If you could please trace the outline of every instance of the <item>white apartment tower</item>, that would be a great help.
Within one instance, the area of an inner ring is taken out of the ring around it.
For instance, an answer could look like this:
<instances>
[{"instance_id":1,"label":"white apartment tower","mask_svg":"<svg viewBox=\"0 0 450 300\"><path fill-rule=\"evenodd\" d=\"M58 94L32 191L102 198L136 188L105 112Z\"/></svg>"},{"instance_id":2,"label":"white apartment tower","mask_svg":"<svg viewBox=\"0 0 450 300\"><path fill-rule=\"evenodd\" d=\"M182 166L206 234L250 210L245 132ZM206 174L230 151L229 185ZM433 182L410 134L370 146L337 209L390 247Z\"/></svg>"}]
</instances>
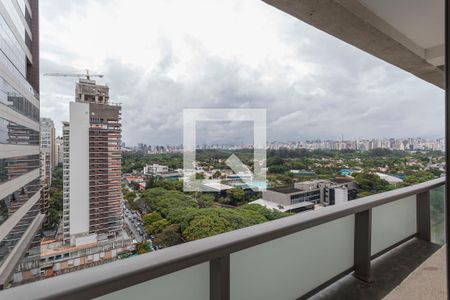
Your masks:
<instances>
[{"instance_id":1,"label":"white apartment tower","mask_svg":"<svg viewBox=\"0 0 450 300\"><path fill-rule=\"evenodd\" d=\"M100 234L104 236L113 236L122 230L121 185L121 139L120 106L109 103L109 87L102 85L97 85L94 80L80 79L76 86L76 101L70 103L70 123L64 123L63 132L64 147L63 162L64 199L63 214L64 241L68 244L74 245L95 242Z\"/></svg>"}]
</instances>

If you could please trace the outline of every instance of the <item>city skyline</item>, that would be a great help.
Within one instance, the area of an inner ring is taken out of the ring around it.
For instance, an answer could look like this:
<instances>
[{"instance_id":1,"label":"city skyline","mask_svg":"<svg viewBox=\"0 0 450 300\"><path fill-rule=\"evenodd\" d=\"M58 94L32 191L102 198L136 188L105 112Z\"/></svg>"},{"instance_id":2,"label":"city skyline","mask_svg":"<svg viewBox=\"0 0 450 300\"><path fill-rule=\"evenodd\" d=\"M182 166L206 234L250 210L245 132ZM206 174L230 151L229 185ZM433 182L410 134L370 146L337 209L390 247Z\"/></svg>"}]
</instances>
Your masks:
<instances>
[{"instance_id":1,"label":"city skyline","mask_svg":"<svg viewBox=\"0 0 450 300\"><path fill-rule=\"evenodd\" d=\"M389 137L363 137L348 139L339 139L317 138L297 140L291 139L293 140L268 140L267 143L292 143L303 142L330 141L339 142L343 141L344 142L353 141L384 140L388 140L392 139L399 140L406 140L410 139L419 140L443 140L445 137L432 137L428 138L418 136L420 137L401 137L397 138ZM245 145L251 143L197 143L197 145ZM143 142L139 142L135 144L131 144L131 146L135 146L141 144L152 146L163 146L164 144L147 144ZM165 144L167 146L180 146L183 144ZM125 145L129 146L128 144Z\"/></svg>"},{"instance_id":2,"label":"city skyline","mask_svg":"<svg viewBox=\"0 0 450 300\"><path fill-rule=\"evenodd\" d=\"M270 140L267 141L267 144L288 144L297 143L320 142L332 141L333 142L345 142L360 141L383 140L388 140L392 139L399 140L406 140L410 139L417 140L434 141L444 143L444 136L413 136L391 137L382 136L374 137L365 137L365 136L354 138L345 138L343 135L339 138L318 138L300 139ZM182 143L169 143L165 144L151 143L147 143L143 141L138 141L135 143L129 143L123 142L121 147L127 149L137 147L140 145L144 145L154 147L182 147ZM240 146L251 145L251 141L245 142L240 138L227 142L198 142L196 146L201 146L205 145L210 146L216 145L223 146ZM55 136L56 139L62 139L63 134L62 129L60 133L57 132ZM48 118L44 117L44 119L50 119Z\"/></svg>"},{"instance_id":3,"label":"city skyline","mask_svg":"<svg viewBox=\"0 0 450 300\"><path fill-rule=\"evenodd\" d=\"M433 138L431 139L406 137L408 138L378 138L370 139L366 138L345 140L318 139L293 141L267 141L266 145L268 150L279 149L284 149L333 150L342 150L344 149L365 151L380 148L395 150L405 150L409 151L420 150L437 150L444 151L445 147L445 138ZM173 145L148 145L144 143L138 143L134 145L127 145L122 142L122 149L126 151L142 151L150 153L174 153L183 151L183 144ZM253 143L230 143L226 144L214 143L210 144L206 143L197 143L197 149L222 149L226 150L249 149L253 148Z\"/></svg>"},{"instance_id":4,"label":"city skyline","mask_svg":"<svg viewBox=\"0 0 450 300\"><path fill-rule=\"evenodd\" d=\"M135 0L128 2L77 1L69 4L43 0L41 73L54 72L79 72L86 68L106 76L98 83L107 83L114 87L111 97L112 101L122 103L124 124L124 140L128 145L142 142L154 144L180 144L182 139L181 113L183 108L267 108L268 120L268 140L289 140L320 138L371 136L415 136L434 137L443 136L444 124L443 112L444 104L442 90L307 25L290 16L271 8L261 1L226 1L210 3L198 0L193 4L158 1L145 2ZM71 79L42 77L42 114L53 119L60 133L61 121L68 121L68 103L73 100L75 81ZM214 127L212 131L218 136L224 135L225 129ZM234 135L230 134L230 140L239 140L239 128ZM202 13L194 8L201 5Z\"/></svg>"}]
</instances>

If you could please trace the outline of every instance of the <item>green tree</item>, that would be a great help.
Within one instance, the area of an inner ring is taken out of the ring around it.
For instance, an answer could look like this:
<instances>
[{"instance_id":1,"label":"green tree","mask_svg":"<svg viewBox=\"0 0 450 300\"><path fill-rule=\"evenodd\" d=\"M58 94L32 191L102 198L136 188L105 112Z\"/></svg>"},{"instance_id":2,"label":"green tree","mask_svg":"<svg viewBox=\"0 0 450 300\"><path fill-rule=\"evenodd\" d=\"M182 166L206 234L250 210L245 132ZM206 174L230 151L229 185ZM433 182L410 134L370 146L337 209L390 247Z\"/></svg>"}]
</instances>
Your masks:
<instances>
[{"instance_id":1,"label":"green tree","mask_svg":"<svg viewBox=\"0 0 450 300\"><path fill-rule=\"evenodd\" d=\"M44 229L48 230L56 228L61 220L63 207L63 181L62 177L63 175L63 171L62 166L59 166L54 169L53 173L52 184L49 190L49 198L48 202L49 206L47 220L45 224Z\"/></svg>"},{"instance_id":2,"label":"green tree","mask_svg":"<svg viewBox=\"0 0 450 300\"><path fill-rule=\"evenodd\" d=\"M370 172L362 172L355 175L354 176L355 182L357 183L360 189L360 190L368 192L374 193L385 191L389 189L389 183L385 180L381 179L378 175Z\"/></svg>"},{"instance_id":3,"label":"green tree","mask_svg":"<svg viewBox=\"0 0 450 300\"><path fill-rule=\"evenodd\" d=\"M390 155L394 152L392 150L380 148L376 148L369 151L368 150L368 155L370 156L377 157L381 157Z\"/></svg>"},{"instance_id":4,"label":"green tree","mask_svg":"<svg viewBox=\"0 0 450 300\"><path fill-rule=\"evenodd\" d=\"M247 204L243 206L242 205L241 209L251 210L256 212L262 215L268 220L273 220L288 216L294 214L282 212L278 210L274 209L269 209L265 207L258 204Z\"/></svg>"},{"instance_id":5,"label":"green tree","mask_svg":"<svg viewBox=\"0 0 450 300\"><path fill-rule=\"evenodd\" d=\"M129 202L132 201L136 198L136 193L134 192L128 192L122 197Z\"/></svg>"},{"instance_id":6,"label":"green tree","mask_svg":"<svg viewBox=\"0 0 450 300\"><path fill-rule=\"evenodd\" d=\"M367 196L373 195L373 193L368 191L362 191L358 192L358 196L357 194L358 198L368 197Z\"/></svg>"},{"instance_id":7,"label":"green tree","mask_svg":"<svg viewBox=\"0 0 450 300\"><path fill-rule=\"evenodd\" d=\"M133 190L138 191L139 191L140 187L139 183L135 181L131 181L130 186Z\"/></svg>"},{"instance_id":8,"label":"green tree","mask_svg":"<svg viewBox=\"0 0 450 300\"><path fill-rule=\"evenodd\" d=\"M162 220L163 218L159 212L155 211L144 215L143 217L144 225L149 225L155 222Z\"/></svg>"},{"instance_id":9,"label":"green tree","mask_svg":"<svg viewBox=\"0 0 450 300\"><path fill-rule=\"evenodd\" d=\"M171 224L167 219L162 219L158 221L157 221L145 226L144 229L146 234L157 234L162 232L164 228Z\"/></svg>"},{"instance_id":10,"label":"green tree","mask_svg":"<svg viewBox=\"0 0 450 300\"><path fill-rule=\"evenodd\" d=\"M230 223L225 219L220 217L206 216L201 215L193 219L183 232L183 236L187 241L191 241L226 232L232 230Z\"/></svg>"},{"instance_id":11,"label":"green tree","mask_svg":"<svg viewBox=\"0 0 450 300\"><path fill-rule=\"evenodd\" d=\"M182 191L183 189L183 181L181 180L176 180L160 178L151 176L147 179L146 184L146 189L156 188L159 187L163 188L167 190L177 190Z\"/></svg>"},{"instance_id":12,"label":"green tree","mask_svg":"<svg viewBox=\"0 0 450 300\"><path fill-rule=\"evenodd\" d=\"M228 199L229 197L230 203L235 205L241 202L245 199L245 194L244 190L236 188L233 188L226 191Z\"/></svg>"},{"instance_id":13,"label":"green tree","mask_svg":"<svg viewBox=\"0 0 450 300\"><path fill-rule=\"evenodd\" d=\"M201 180L205 179L205 177L204 173L197 172L195 175L195 179L197 180Z\"/></svg>"},{"instance_id":14,"label":"green tree","mask_svg":"<svg viewBox=\"0 0 450 300\"><path fill-rule=\"evenodd\" d=\"M153 176L149 176L146 181L146 184L145 189L149 189L157 187L157 179Z\"/></svg>"},{"instance_id":15,"label":"green tree","mask_svg":"<svg viewBox=\"0 0 450 300\"><path fill-rule=\"evenodd\" d=\"M431 180L435 178L436 178L436 176L433 172L426 170L419 170L421 171L417 171L410 175L406 176L406 177L404 180L405 184L410 185L419 183Z\"/></svg>"},{"instance_id":16,"label":"green tree","mask_svg":"<svg viewBox=\"0 0 450 300\"><path fill-rule=\"evenodd\" d=\"M136 251L138 254L142 254L153 251L151 249L150 243L146 241L144 241L144 242L136 244Z\"/></svg>"},{"instance_id":17,"label":"green tree","mask_svg":"<svg viewBox=\"0 0 450 300\"><path fill-rule=\"evenodd\" d=\"M168 247L182 243L183 243L183 240L180 231L180 226L177 224L171 224L166 227L159 233L155 235L154 243L161 246Z\"/></svg>"},{"instance_id":18,"label":"green tree","mask_svg":"<svg viewBox=\"0 0 450 300\"><path fill-rule=\"evenodd\" d=\"M52 180L51 187L63 190L63 170L62 166L57 166L53 171L52 176Z\"/></svg>"},{"instance_id":19,"label":"green tree","mask_svg":"<svg viewBox=\"0 0 450 300\"><path fill-rule=\"evenodd\" d=\"M201 208L205 208L213 206L214 202L214 197L210 195L204 194L197 199L198 205Z\"/></svg>"},{"instance_id":20,"label":"green tree","mask_svg":"<svg viewBox=\"0 0 450 300\"><path fill-rule=\"evenodd\" d=\"M177 208L194 207L198 207L197 201L196 201L189 196L179 191L175 190L171 190L169 191L162 188L155 188L144 191L142 197L147 203L153 211L159 211L165 218L169 212L169 211Z\"/></svg>"}]
</instances>

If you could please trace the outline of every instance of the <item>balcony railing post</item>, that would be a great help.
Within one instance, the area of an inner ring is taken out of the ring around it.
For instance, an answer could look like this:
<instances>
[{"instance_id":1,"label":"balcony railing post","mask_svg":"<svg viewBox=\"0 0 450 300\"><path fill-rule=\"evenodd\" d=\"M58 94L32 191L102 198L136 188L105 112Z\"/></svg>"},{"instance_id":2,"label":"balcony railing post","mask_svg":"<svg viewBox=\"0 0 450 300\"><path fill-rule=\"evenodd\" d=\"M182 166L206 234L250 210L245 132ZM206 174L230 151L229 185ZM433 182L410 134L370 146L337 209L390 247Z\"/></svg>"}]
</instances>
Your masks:
<instances>
[{"instance_id":1,"label":"balcony railing post","mask_svg":"<svg viewBox=\"0 0 450 300\"><path fill-rule=\"evenodd\" d=\"M210 261L210 300L230 300L230 259L229 255L227 255Z\"/></svg>"},{"instance_id":2,"label":"balcony railing post","mask_svg":"<svg viewBox=\"0 0 450 300\"><path fill-rule=\"evenodd\" d=\"M355 214L354 258L354 276L359 279L365 282L372 282L371 269L371 245L372 223L372 211L373 210L369 209Z\"/></svg>"},{"instance_id":3,"label":"balcony railing post","mask_svg":"<svg viewBox=\"0 0 450 300\"><path fill-rule=\"evenodd\" d=\"M423 240L427 241L431 241L431 231L430 212L431 214L430 207L430 191L427 191L417 194L416 199L416 205L417 227L417 237Z\"/></svg>"}]
</instances>

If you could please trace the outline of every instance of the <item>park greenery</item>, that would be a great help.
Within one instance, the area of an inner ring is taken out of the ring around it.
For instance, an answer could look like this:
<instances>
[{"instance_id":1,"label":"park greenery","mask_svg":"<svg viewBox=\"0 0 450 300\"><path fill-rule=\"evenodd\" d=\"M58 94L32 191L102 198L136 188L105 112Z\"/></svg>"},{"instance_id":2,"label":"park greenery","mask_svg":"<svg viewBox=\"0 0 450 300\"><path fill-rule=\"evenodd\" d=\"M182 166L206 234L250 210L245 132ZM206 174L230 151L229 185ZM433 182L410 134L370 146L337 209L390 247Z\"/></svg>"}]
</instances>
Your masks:
<instances>
[{"instance_id":1,"label":"park greenery","mask_svg":"<svg viewBox=\"0 0 450 300\"><path fill-rule=\"evenodd\" d=\"M49 188L49 207L47 220L44 226L44 230L50 230L55 229L58 225L60 221L62 215L63 203L63 170L62 166L57 166L53 171L52 176L52 180L51 185Z\"/></svg>"},{"instance_id":2,"label":"park greenery","mask_svg":"<svg viewBox=\"0 0 450 300\"><path fill-rule=\"evenodd\" d=\"M151 211L143 215L143 219L146 233L154 236L155 243L164 247L167 247L187 241L191 241L226 232L284 217L290 214L268 209L258 205L246 205L236 208L226 208L215 205L212 196L206 194L198 195L189 195L177 190L169 190L159 187L147 189L141 196L141 201L145 201Z\"/></svg>"},{"instance_id":3,"label":"park greenery","mask_svg":"<svg viewBox=\"0 0 450 300\"><path fill-rule=\"evenodd\" d=\"M265 208L256 204L247 203L261 197L261 193L249 193L236 187L220 194L200 193L184 193L182 180L169 180L156 177L148 177L146 184L146 189L133 205L144 213L143 217L145 232L152 237L155 244L166 247L203 238L284 217L291 214ZM295 182L314 179L331 179L342 176L341 169L358 170L350 177L359 185L358 198L430 180L441 176L442 170L429 168L429 164L444 163L443 153L437 151L413 152L378 149L363 152L350 150L316 150L312 151L303 149L293 150L282 149L267 151L268 182L271 187L291 185ZM199 165L215 179L225 179L224 172L230 171L224 161L233 153L252 170L253 162L253 150L246 149L232 151L224 150L198 150L196 159ZM122 168L123 173L139 171L147 164L159 164L166 165L173 169L182 168L182 153L162 154L124 153ZM442 227L442 192L435 192L432 196L432 212L438 225ZM386 173L404 180L400 183L392 184L378 177L377 172ZM126 192L124 198L132 202L136 197L137 189L132 187L135 192ZM205 173L195 173L195 179L205 179ZM297 174L291 170L300 170Z\"/></svg>"},{"instance_id":4,"label":"park greenery","mask_svg":"<svg viewBox=\"0 0 450 300\"><path fill-rule=\"evenodd\" d=\"M429 163L439 163L444 161L443 153L439 151L418 151L414 152L383 149L375 149L368 151L342 150L316 150L294 149L267 150L267 177L269 185L273 187L291 185L296 181L301 181L313 179L330 179L340 176L340 169L353 169L363 171L355 176L355 180L360 186L360 195L364 196L426 181L440 176L443 172L437 169L426 168ZM197 150L196 158L200 166L207 171L212 171L213 178L223 178L223 170L229 170L224 161L232 154L235 154L241 161L252 169L253 161L253 153L251 149L243 149L239 150ZM123 155L122 171L126 173L141 169L147 164L157 163L167 165L171 168L182 168L182 153L158 154L149 154L130 152ZM378 177L375 172L387 173L403 179L401 184L391 185ZM203 173L196 173L196 179L203 179ZM292 170L301 170L300 175L293 174ZM149 187L156 187L157 185L151 183ZM243 203L238 200L232 204Z\"/></svg>"}]
</instances>

